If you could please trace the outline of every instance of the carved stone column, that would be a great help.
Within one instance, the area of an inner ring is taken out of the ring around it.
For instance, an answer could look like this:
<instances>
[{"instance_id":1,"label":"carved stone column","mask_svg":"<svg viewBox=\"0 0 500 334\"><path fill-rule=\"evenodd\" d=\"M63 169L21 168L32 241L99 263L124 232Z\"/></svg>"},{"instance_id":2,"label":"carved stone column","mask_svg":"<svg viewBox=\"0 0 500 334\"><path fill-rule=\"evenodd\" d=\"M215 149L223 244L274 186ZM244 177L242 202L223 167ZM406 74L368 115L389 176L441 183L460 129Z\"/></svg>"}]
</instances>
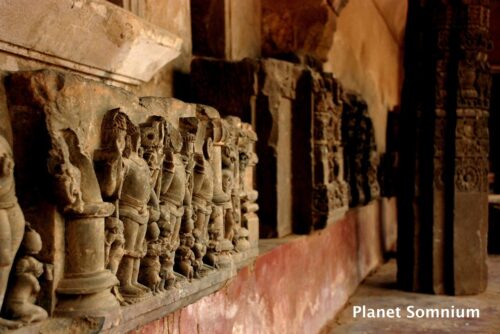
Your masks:
<instances>
[{"instance_id":1,"label":"carved stone column","mask_svg":"<svg viewBox=\"0 0 500 334\"><path fill-rule=\"evenodd\" d=\"M118 302L110 292L111 287L118 284L117 278L105 268L104 241L104 219L113 213L115 209L113 204L102 201L99 185L94 170L92 161L86 153L81 151L79 139L73 131L67 129L62 131L49 131L53 139L53 147L49 154L49 171L55 179L54 186L60 206L65 214L65 249L66 253L63 277L56 288L59 298L55 313L62 316L100 315L111 311L118 306Z\"/></svg>"},{"instance_id":2,"label":"carved stone column","mask_svg":"<svg viewBox=\"0 0 500 334\"><path fill-rule=\"evenodd\" d=\"M398 280L400 285L408 290L461 295L479 293L486 288L486 231L487 227L488 119L490 77L486 53L490 47L488 0L453 1L441 1L422 3L410 2L406 35L405 78L401 117L401 174L398 204L399 225L398 248Z\"/></svg>"}]
</instances>

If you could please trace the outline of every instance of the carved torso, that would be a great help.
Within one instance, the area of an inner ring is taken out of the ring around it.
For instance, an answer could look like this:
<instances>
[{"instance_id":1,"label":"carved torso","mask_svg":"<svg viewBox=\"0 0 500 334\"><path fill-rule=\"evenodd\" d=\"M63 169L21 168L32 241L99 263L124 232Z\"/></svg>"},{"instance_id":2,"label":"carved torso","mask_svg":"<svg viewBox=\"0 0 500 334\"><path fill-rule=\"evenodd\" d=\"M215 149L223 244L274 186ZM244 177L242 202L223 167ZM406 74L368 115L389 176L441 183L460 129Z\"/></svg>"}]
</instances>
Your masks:
<instances>
[{"instance_id":1,"label":"carved torso","mask_svg":"<svg viewBox=\"0 0 500 334\"><path fill-rule=\"evenodd\" d=\"M169 189L162 189L162 192L160 198L161 201L167 201L177 206L182 206L185 197L186 187L186 172L183 163L177 153L174 157L174 165L173 178L170 185Z\"/></svg>"},{"instance_id":2,"label":"carved torso","mask_svg":"<svg viewBox=\"0 0 500 334\"><path fill-rule=\"evenodd\" d=\"M132 213L141 217L134 216L132 218L142 224L146 222L148 213L147 206L152 191L150 179L150 171L146 162L137 156L133 156L124 160L125 162L126 172L123 184L122 193L120 200L120 209L122 214L126 215Z\"/></svg>"},{"instance_id":3,"label":"carved torso","mask_svg":"<svg viewBox=\"0 0 500 334\"><path fill-rule=\"evenodd\" d=\"M209 162L205 160L204 165L206 166L204 172L204 179L203 177L202 185L199 191L199 192L193 194L193 196L194 200L199 199L203 200L207 202L211 202L213 197L214 190L213 171L211 166Z\"/></svg>"}]
</instances>

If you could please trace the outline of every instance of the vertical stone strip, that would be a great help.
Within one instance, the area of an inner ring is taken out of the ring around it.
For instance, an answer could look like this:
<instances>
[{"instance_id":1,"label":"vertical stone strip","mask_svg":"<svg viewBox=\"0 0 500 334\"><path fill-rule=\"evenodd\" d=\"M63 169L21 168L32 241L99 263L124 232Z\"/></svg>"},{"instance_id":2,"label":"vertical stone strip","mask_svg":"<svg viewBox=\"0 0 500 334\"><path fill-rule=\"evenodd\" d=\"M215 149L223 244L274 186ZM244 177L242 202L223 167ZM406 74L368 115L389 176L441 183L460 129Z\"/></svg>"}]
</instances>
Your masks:
<instances>
[{"instance_id":1,"label":"vertical stone strip","mask_svg":"<svg viewBox=\"0 0 500 334\"><path fill-rule=\"evenodd\" d=\"M421 3L411 2L408 15L405 66L406 71L402 108L402 125L401 176L399 194L398 282L407 290L460 295L478 293L486 288L486 258L488 143L488 118L490 79L486 53L490 47L489 31L489 1L484 0L470 1L441 1Z\"/></svg>"},{"instance_id":2,"label":"vertical stone strip","mask_svg":"<svg viewBox=\"0 0 500 334\"><path fill-rule=\"evenodd\" d=\"M455 133L454 208L453 248L454 270L454 293L459 295L478 293L486 288L487 275L486 258L487 235L488 153L489 148L488 125L489 93L491 81L487 55L491 43L489 37L489 1L481 0L474 1L462 1L457 9L455 25L458 47L457 71L456 122Z\"/></svg>"}]
</instances>

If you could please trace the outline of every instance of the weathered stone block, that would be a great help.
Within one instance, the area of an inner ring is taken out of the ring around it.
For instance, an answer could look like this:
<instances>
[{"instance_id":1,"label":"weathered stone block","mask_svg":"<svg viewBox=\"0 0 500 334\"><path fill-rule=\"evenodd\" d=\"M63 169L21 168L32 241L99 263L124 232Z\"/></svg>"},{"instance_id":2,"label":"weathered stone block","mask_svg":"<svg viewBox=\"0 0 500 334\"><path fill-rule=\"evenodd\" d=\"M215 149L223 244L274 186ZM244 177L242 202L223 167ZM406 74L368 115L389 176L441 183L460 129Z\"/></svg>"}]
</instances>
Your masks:
<instances>
[{"instance_id":1,"label":"weathered stone block","mask_svg":"<svg viewBox=\"0 0 500 334\"><path fill-rule=\"evenodd\" d=\"M182 39L106 1L93 0L71 1L47 0L34 2L24 1L4 2L0 3L0 50L81 72L102 78L135 85L149 81L159 69L177 57L180 53Z\"/></svg>"}]
</instances>

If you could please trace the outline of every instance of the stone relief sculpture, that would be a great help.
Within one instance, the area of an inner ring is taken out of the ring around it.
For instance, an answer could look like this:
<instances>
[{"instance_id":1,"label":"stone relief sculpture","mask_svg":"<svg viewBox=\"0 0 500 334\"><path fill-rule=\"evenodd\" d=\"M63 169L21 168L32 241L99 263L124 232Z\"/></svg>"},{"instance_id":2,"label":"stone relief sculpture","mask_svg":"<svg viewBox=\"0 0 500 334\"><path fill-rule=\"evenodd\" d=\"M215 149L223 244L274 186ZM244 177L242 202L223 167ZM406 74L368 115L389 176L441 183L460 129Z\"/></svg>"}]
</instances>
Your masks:
<instances>
[{"instance_id":1,"label":"stone relief sculpture","mask_svg":"<svg viewBox=\"0 0 500 334\"><path fill-rule=\"evenodd\" d=\"M234 248L231 240L225 237L230 235L229 229L225 226L233 226L232 222L227 220L235 219L231 215L232 209L230 189L233 185L228 183L229 179L224 176L223 169L224 161L228 158L224 156L227 152L223 152L228 138L228 125L220 119L210 119L211 124L210 129L214 139L213 150L214 156L211 160L212 166L214 173L214 190L212 208L208 229L209 240L205 260L208 264L216 268L228 266L231 264L231 252Z\"/></svg>"},{"instance_id":2,"label":"stone relief sculpture","mask_svg":"<svg viewBox=\"0 0 500 334\"><path fill-rule=\"evenodd\" d=\"M378 168L379 160L375 142L372 122L367 112L367 106L360 96L353 93L347 92L344 98L345 102L342 116L343 122L342 128L343 140L345 149L344 153L345 169L348 173L346 178L349 185L349 206L353 207L359 205L363 205L380 196L380 187L378 181Z\"/></svg>"},{"instance_id":3,"label":"stone relief sculpture","mask_svg":"<svg viewBox=\"0 0 500 334\"><path fill-rule=\"evenodd\" d=\"M4 307L9 277L14 261L14 259L23 239L25 223L24 216L19 206L15 192L14 169L14 162L12 152L10 146L4 137L0 135L0 240L0 307ZM16 323L0 317L0 326L13 327L17 327Z\"/></svg>"},{"instance_id":4,"label":"stone relief sculpture","mask_svg":"<svg viewBox=\"0 0 500 334\"><path fill-rule=\"evenodd\" d=\"M313 153L314 158L313 163L313 205L312 212L314 228L325 226L331 214L343 213L347 210L348 204L347 196L348 192L347 184L344 180L343 165L343 151L341 125L342 121L342 102L340 97L341 91L340 86L331 74L313 72L312 77L314 102L313 117L313 138L314 142Z\"/></svg>"},{"instance_id":5,"label":"stone relief sculpture","mask_svg":"<svg viewBox=\"0 0 500 334\"><path fill-rule=\"evenodd\" d=\"M139 128L131 122L127 115L117 108L108 112L103 122L103 141L113 137L115 160L122 162L112 164L113 168L108 169L109 174L102 178L101 189L108 197L118 193L118 207L114 210L119 212L119 219L123 222L124 238L124 253L117 270L116 274L120 282L119 290L125 302L133 302L146 296L150 292L149 288L138 282L139 272L141 259L146 255L145 237L149 224L155 224L159 217L159 204L154 191L154 185L148 163L142 158L141 135Z\"/></svg>"},{"instance_id":6,"label":"stone relief sculpture","mask_svg":"<svg viewBox=\"0 0 500 334\"><path fill-rule=\"evenodd\" d=\"M193 179L194 183L192 200L193 208L196 218L194 225L193 235L195 239L193 250L195 257L196 264L195 277L203 276L203 259L207 252L209 219L211 215L213 202L212 202L214 191L214 174L211 160L214 153L212 138L207 133L206 128L211 123L203 122L204 127L202 145L202 153L195 153L194 160Z\"/></svg>"},{"instance_id":7,"label":"stone relief sculpture","mask_svg":"<svg viewBox=\"0 0 500 334\"><path fill-rule=\"evenodd\" d=\"M194 267L197 265L194 254L191 248L194 246L194 241L193 232L194 226L193 215L192 196L194 185L193 173L194 163L194 143L197 130L197 121L194 117L189 119L193 124L189 127L182 127L189 121L181 118L180 121L183 144L181 152L181 158L184 165L186 176L185 192L183 201L184 213L182 217L179 237L180 243L179 247L176 253L176 257L177 271L189 279L193 278L194 274Z\"/></svg>"},{"instance_id":8,"label":"stone relief sculpture","mask_svg":"<svg viewBox=\"0 0 500 334\"><path fill-rule=\"evenodd\" d=\"M250 124L242 122L240 125L241 129L240 139L238 143L238 152L240 184L239 197L241 204L241 227L237 237L235 248L239 251L243 251L251 247L249 240L249 226L252 224L258 224L258 217L256 213L259 207L256 201L258 197L258 192L254 189L252 172L258 162L258 158L254 151L254 145L257 140L257 135Z\"/></svg>"},{"instance_id":9,"label":"stone relief sculpture","mask_svg":"<svg viewBox=\"0 0 500 334\"><path fill-rule=\"evenodd\" d=\"M150 288L153 294L156 294L162 291L162 279L160 276L161 267L160 256L162 249L161 241L159 238L161 232L156 223L148 224L148 228L146 238L147 248L145 256L141 259L140 268L139 282Z\"/></svg>"},{"instance_id":10,"label":"stone relief sculpture","mask_svg":"<svg viewBox=\"0 0 500 334\"><path fill-rule=\"evenodd\" d=\"M185 166L180 153L183 145L183 138L179 131L167 122L165 126L166 134L164 147L165 153L165 158L163 164L163 174L160 192L160 208L161 212L159 224L163 237L163 248L161 259L162 269L162 274L165 284L164 288L172 287L176 278L174 272L175 256L177 249L180 245L180 238L179 234L184 213L184 207L183 205L186 192L187 178Z\"/></svg>"},{"instance_id":11,"label":"stone relief sculpture","mask_svg":"<svg viewBox=\"0 0 500 334\"><path fill-rule=\"evenodd\" d=\"M52 280L52 267L41 262L36 257L42 248L42 242L39 234L28 224L22 243L22 254L16 262L12 277L13 281L8 293L4 309L5 314L10 318L25 324L45 320L48 316L47 311L36 304L37 296L41 289L38 279L44 272L47 280Z\"/></svg>"},{"instance_id":12,"label":"stone relief sculpture","mask_svg":"<svg viewBox=\"0 0 500 334\"><path fill-rule=\"evenodd\" d=\"M37 95L34 99L15 101L21 105L26 102L25 110L43 115L43 122L35 123L36 117L25 117L41 131L40 140L47 147L41 166L46 167L47 180L32 185L45 197L43 203L34 202L34 206L49 209L46 222L37 221L24 232L25 222L14 191L13 154L5 139L0 136L0 237L4 242L0 244L0 292L4 318L0 320L0 326L14 327L46 319L54 315L64 317L122 317L119 306L143 302L144 307L158 307L148 300L158 295L174 304L185 291L207 283L192 283L207 276L209 281L230 277L232 269L223 269L256 253L249 241L249 230L258 231L257 193L253 188L252 172L257 160L253 149L257 138L250 125L235 118L223 120L215 109L162 98L137 99L132 94L75 76L43 72L14 74L26 87L26 94ZM97 87L111 95L109 99L91 99L89 87ZM51 304L44 301L37 305L38 294L51 297ZM65 89L77 89L81 95L66 95ZM15 259L24 236L23 247ZM56 259L46 265L46 258ZM43 239L44 248L39 255Z\"/></svg>"}]
</instances>

